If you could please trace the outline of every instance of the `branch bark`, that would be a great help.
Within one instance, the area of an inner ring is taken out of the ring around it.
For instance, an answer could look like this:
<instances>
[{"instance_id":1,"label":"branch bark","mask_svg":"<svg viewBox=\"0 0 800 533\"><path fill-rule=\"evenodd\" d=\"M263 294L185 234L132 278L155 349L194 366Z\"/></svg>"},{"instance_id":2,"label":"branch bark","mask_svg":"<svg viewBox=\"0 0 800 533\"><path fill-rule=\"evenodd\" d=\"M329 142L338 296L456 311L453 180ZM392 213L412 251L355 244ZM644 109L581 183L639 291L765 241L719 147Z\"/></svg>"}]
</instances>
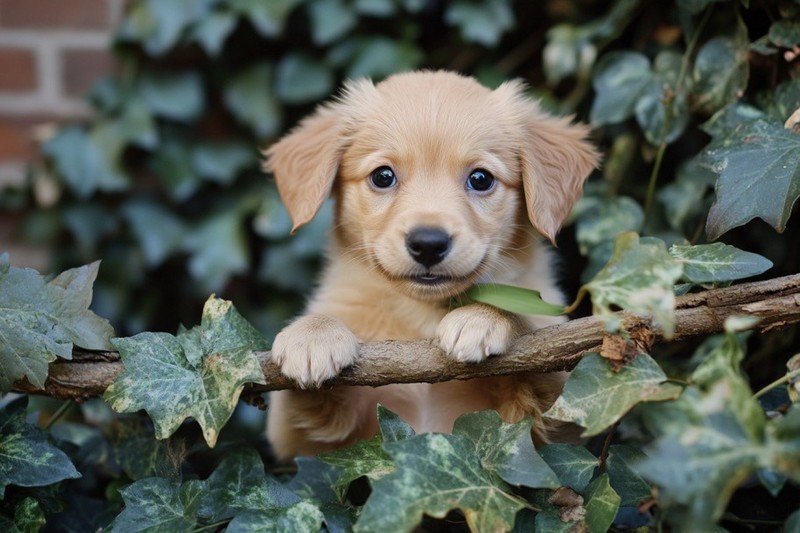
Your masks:
<instances>
[{"instance_id":1,"label":"branch bark","mask_svg":"<svg viewBox=\"0 0 800 533\"><path fill-rule=\"evenodd\" d=\"M599 350L606 333L602 322L593 316L542 329L517 339L506 354L493 357L480 364L458 363L446 357L433 340L410 341L386 341L362 344L358 362L330 381L328 385L357 385L378 386L393 383L435 382L528 372L544 373L572 369L585 353ZM636 332L637 339L646 339L648 344L675 341L722 331L726 318L735 315L751 315L761 319L755 328L763 331L783 327L800 321L800 274L765 281L749 283L682 296L677 299L675 336L671 339L665 339L662 332L649 318L622 313L625 331ZM43 389L38 389L23 380L14 385L15 391L81 400L101 395L124 369L117 352L92 352L75 349L72 360L59 360L50 364L48 379ZM269 352L258 353L267 384L248 387L248 393L295 388L295 383L281 374L278 367L270 362Z\"/></svg>"}]
</instances>

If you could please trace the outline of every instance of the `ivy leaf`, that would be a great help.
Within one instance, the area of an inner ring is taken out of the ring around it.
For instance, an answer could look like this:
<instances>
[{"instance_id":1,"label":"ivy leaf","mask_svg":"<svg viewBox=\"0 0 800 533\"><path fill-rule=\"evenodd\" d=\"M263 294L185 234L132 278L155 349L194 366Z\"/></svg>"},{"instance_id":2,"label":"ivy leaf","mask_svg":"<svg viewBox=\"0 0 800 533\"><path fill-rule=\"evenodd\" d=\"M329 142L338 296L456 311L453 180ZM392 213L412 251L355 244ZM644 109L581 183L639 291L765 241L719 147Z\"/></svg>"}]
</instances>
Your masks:
<instances>
[{"instance_id":1,"label":"ivy leaf","mask_svg":"<svg viewBox=\"0 0 800 533\"><path fill-rule=\"evenodd\" d=\"M355 531L410 531L419 523L424 514L441 519L452 509L459 509L464 513L469 527L477 531L511 530L517 512L525 506L524 502L507 492L510 487L484 470L474 444L463 436L426 433L406 440L385 444L386 448L394 460L397 468L395 472L376 481L355 527Z\"/></svg>"},{"instance_id":2,"label":"ivy leaf","mask_svg":"<svg viewBox=\"0 0 800 533\"><path fill-rule=\"evenodd\" d=\"M268 63L257 63L232 77L223 90L223 96L226 106L237 120L248 127L261 139L278 133L282 122L281 108L272 90L272 65Z\"/></svg>"},{"instance_id":3,"label":"ivy leaf","mask_svg":"<svg viewBox=\"0 0 800 533\"><path fill-rule=\"evenodd\" d=\"M540 451L541 456L550 467L557 475L562 486L568 487L578 492L583 492L591 480L598 465L598 459L583 446L579 445L560 443L546 445Z\"/></svg>"},{"instance_id":4,"label":"ivy leaf","mask_svg":"<svg viewBox=\"0 0 800 533\"><path fill-rule=\"evenodd\" d=\"M229 7L247 17L248 19L262 36L269 38L274 38L278 37L282 34L289 15L294 8L304 0L272 0L268 2L253 2L250 0L228 0L227 3Z\"/></svg>"},{"instance_id":5,"label":"ivy leaf","mask_svg":"<svg viewBox=\"0 0 800 533\"><path fill-rule=\"evenodd\" d=\"M159 531L175 533L188 533L194 530L197 523L197 516L205 485L203 481L191 480L182 484L162 478L147 478L136 482L119 491L125 503L124 509L109 526L108 531Z\"/></svg>"},{"instance_id":6,"label":"ivy leaf","mask_svg":"<svg viewBox=\"0 0 800 533\"><path fill-rule=\"evenodd\" d=\"M648 354L639 353L634 360L617 371L603 358L599 354L591 353L584 357L578 364L568 379L561 395L547 412L543 416L553 419L576 423L586 428L582 435L586 437L599 434L625 415L630 409L639 403L648 401L655 396L658 400L666 399L660 395L669 393L660 386L668 378L658 365ZM674 398L679 393L679 389L671 391Z\"/></svg>"},{"instance_id":7,"label":"ivy leaf","mask_svg":"<svg viewBox=\"0 0 800 533\"><path fill-rule=\"evenodd\" d=\"M225 42L236 26L237 22L237 17L229 12L223 12L217 11L201 19L194 29L193 34L194 39L198 42L208 55L215 57L219 55L223 48Z\"/></svg>"},{"instance_id":8,"label":"ivy leaf","mask_svg":"<svg viewBox=\"0 0 800 533\"><path fill-rule=\"evenodd\" d=\"M159 56L164 54L177 43L184 30L195 21L203 19L209 11L212 0L179 0L168 2L157 0L143 0L132 5L121 25L115 37L120 40L140 43L148 54L152 56Z\"/></svg>"},{"instance_id":9,"label":"ivy leaf","mask_svg":"<svg viewBox=\"0 0 800 533\"><path fill-rule=\"evenodd\" d=\"M576 237L582 254L587 254L589 250L606 241L612 240L622 232L632 231L639 232L644 221L644 213L639 203L629 197L623 196L619 196L611 198L590 198L583 202L584 206L580 210L576 226Z\"/></svg>"},{"instance_id":10,"label":"ivy leaf","mask_svg":"<svg viewBox=\"0 0 800 533\"><path fill-rule=\"evenodd\" d=\"M445 22L449 25L459 27L461 36L464 41L477 43L489 47L497 45L504 33L513 28L515 19L507 0L496 1L480 0L456 0L447 6L445 13Z\"/></svg>"},{"instance_id":11,"label":"ivy leaf","mask_svg":"<svg viewBox=\"0 0 800 533\"><path fill-rule=\"evenodd\" d=\"M226 455L207 480L201 506L198 514L214 522L237 516L245 512L250 513L265 511L275 512L273 519L277 519L291 506L299 502L300 498L273 478L265 474L262 460L254 449L238 449Z\"/></svg>"},{"instance_id":12,"label":"ivy leaf","mask_svg":"<svg viewBox=\"0 0 800 533\"><path fill-rule=\"evenodd\" d=\"M768 35L771 42L780 47L790 49L800 44L800 23L796 20L783 19L773 23L769 29Z\"/></svg>"},{"instance_id":13,"label":"ivy leaf","mask_svg":"<svg viewBox=\"0 0 800 533\"><path fill-rule=\"evenodd\" d=\"M716 199L708 215L706 231L710 239L715 239L732 228L742 225L757 217L771 225L779 232L783 231L800 192L800 135L784 128L782 124L751 108L737 104L727 107L714 116L704 127L714 138L704 152L704 161L718 176L716 187Z\"/></svg>"},{"instance_id":14,"label":"ivy leaf","mask_svg":"<svg viewBox=\"0 0 800 533\"><path fill-rule=\"evenodd\" d=\"M636 447L625 445L611 445L606 464L606 471L609 476L611 485L621 499L620 506L637 506L652 498L652 487L635 472L634 466L646 459L646 455Z\"/></svg>"},{"instance_id":15,"label":"ivy leaf","mask_svg":"<svg viewBox=\"0 0 800 533\"><path fill-rule=\"evenodd\" d=\"M318 533L325 518L318 507L309 501L300 501L284 509L279 510L271 509L261 509L238 515L231 521L225 529L226 533L256 533L269 532L280 533L284 532L311 533Z\"/></svg>"},{"instance_id":16,"label":"ivy leaf","mask_svg":"<svg viewBox=\"0 0 800 533\"><path fill-rule=\"evenodd\" d=\"M378 407L378 421L381 435L382 435L384 442L390 442L408 439L415 435L414 430L396 414L379 404Z\"/></svg>"},{"instance_id":17,"label":"ivy leaf","mask_svg":"<svg viewBox=\"0 0 800 533\"><path fill-rule=\"evenodd\" d=\"M351 6L347 5L341 0L322 0L311 3L307 6L310 19L312 40L316 46L325 46L335 41L349 32L358 23L358 16Z\"/></svg>"},{"instance_id":18,"label":"ivy leaf","mask_svg":"<svg viewBox=\"0 0 800 533\"><path fill-rule=\"evenodd\" d=\"M610 485L609 474L603 474L590 483L586 490L585 497L586 502L585 504L586 512L584 520L590 533L603 533L609 530L620 506L621 498Z\"/></svg>"},{"instance_id":19,"label":"ivy leaf","mask_svg":"<svg viewBox=\"0 0 800 533\"><path fill-rule=\"evenodd\" d=\"M175 73L163 73L143 75L139 79L136 92L149 108L152 113L165 118L183 122L193 121L198 117L205 107L205 100L202 79L198 73L189 71Z\"/></svg>"},{"instance_id":20,"label":"ivy leaf","mask_svg":"<svg viewBox=\"0 0 800 533\"><path fill-rule=\"evenodd\" d=\"M355 50L347 68L347 78L369 77L376 79L383 78L393 73L418 68L426 56L414 42L401 41L380 37L356 39L354 46Z\"/></svg>"},{"instance_id":21,"label":"ivy leaf","mask_svg":"<svg viewBox=\"0 0 800 533\"><path fill-rule=\"evenodd\" d=\"M0 514L0 527L9 533L37 533L44 527L47 521L45 514L38 502L34 498L28 497L19 502L15 507L13 519L9 519Z\"/></svg>"},{"instance_id":22,"label":"ivy leaf","mask_svg":"<svg viewBox=\"0 0 800 533\"><path fill-rule=\"evenodd\" d=\"M275 91L280 100L290 105L294 105L317 101L331 92L334 82L332 72L326 64L316 60L307 55L299 53L293 53L285 56L279 63L276 70Z\"/></svg>"},{"instance_id":23,"label":"ivy leaf","mask_svg":"<svg viewBox=\"0 0 800 533\"><path fill-rule=\"evenodd\" d=\"M712 113L737 100L741 97L746 87L749 75L749 65L748 61L749 45L745 28L743 34L739 33L736 37L721 36L712 38L701 47L694 62L693 83L693 92L695 96L695 103L699 109L707 113Z\"/></svg>"},{"instance_id":24,"label":"ivy leaf","mask_svg":"<svg viewBox=\"0 0 800 533\"><path fill-rule=\"evenodd\" d=\"M98 272L99 262L66 271L49 282L33 269L10 267L8 254L0 254L0 394L7 392L15 381L24 377L35 387L43 388L47 374L47 364L57 358L71 359L73 346L99 350L110 349L109 339L113 336L113 330L108 321L99 317L88 309L92 299L92 287Z\"/></svg>"},{"instance_id":25,"label":"ivy leaf","mask_svg":"<svg viewBox=\"0 0 800 533\"><path fill-rule=\"evenodd\" d=\"M539 455L534 448L531 436L532 421L529 417L514 424L504 424L498 413L493 410L462 415L454 423L453 434L461 435L469 439L475 444L482 465L485 470L496 473L499 477L511 485L524 486L535 488L556 488L560 486L559 479L544 460Z\"/></svg>"},{"instance_id":26,"label":"ivy leaf","mask_svg":"<svg viewBox=\"0 0 800 533\"><path fill-rule=\"evenodd\" d=\"M172 434L188 416L194 417L200 425L207 443L213 447L220 431L232 413L244 384L249 382L264 383L264 377L253 351L266 349L266 341L236 311L230 303L212 297L205 303L201 325L179 333L177 337L164 333L142 333L133 337L112 339L125 365L125 372L105 391L104 398L117 412L132 412L144 408L153 419L157 438L163 439Z\"/></svg>"},{"instance_id":27,"label":"ivy leaf","mask_svg":"<svg viewBox=\"0 0 800 533\"><path fill-rule=\"evenodd\" d=\"M598 125L618 123L632 116L634 112L636 103L640 95L650 82L652 75L649 59L641 53L630 51L619 51L606 54L597 64L593 82L596 95L592 103L590 115L591 122Z\"/></svg>"},{"instance_id":28,"label":"ivy leaf","mask_svg":"<svg viewBox=\"0 0 800 533\"><path fill-rule=\"evenodd\" d=\"M539 291L500 284L478 284L467 291L462 295L469 300L482 303L515 313L523 314L557 316L565 314L564 306L548 303L542 299Z\"/></svg>"},{"instance_id":29,"label":"ivy leaf","mask_svg":"<svg viewBox=\"0 0 800 533\"><path fill-rule=\"evenodd\" d=\"M187 454L183 441L163 440L155 440L152 425L145 417L133 417L129 419L115 420L111 440L116 459L123 472L134 481L156 476L176 480L180 478L181 463Z\"/></svg>"},{"instance_id":30,"label":"ivy leaf","mask_svg":"<svg viewBox=\"0 0 800 533\"><path fill-rule=\"evenodd\" d=\"M772 262L760 255L740 250L732 246L721 243L714 243L703 245L682 245L676 244L671 246L669 252L671 256L683 263L683 278L693 283L716 283L740 279L760 274L772 267Z\"/></svg>"},{"instance_id":31,"label":"ivy leaf","mask_svg":"<svg viewBox=\"0 0 800 533\"><path fill-rule=\"evenodd\" d=\"M302 498L315 500L324 516L326 527L332 533L351 533L356 518L354 510L345 501L345 491L342 484L338 482L341 473L339 469L321 461L317 458L303 457L294 458L298 468L297 473L287 486Z\"/></svg>"},{"instance_id":32,"label":"ivy leaf","mask_svg":"<svg viewBox=\"0 0 800 533\"><path fill-rule=\"evenodd\" d=\"M208 216L183 241L184 249L191 254L188 263L188 271L208 292L222 290L231 276L245 272L249 265L248 249L242 216L237 210L232 209Z\"/></svg>"},{"instance_id":33,"label":"ivy leaf","mask_svg":"<svg viewBox=\"0 0 800 533\"><path fill-rule=\"evenodd\" d=\"M682 58L680 54L670 51L663 51L656 56L653 66L653 77L643 91L635 106L635 116L648 142L654 145L673 142L682 134L688 123L690 114L686 86L678 87Z\"/></svg>"},{"instance_id":34,"label":"ivy leaf","mask_svg":"<svg viewBox=\"0 0 800 533\"><path fill-rule=\"evenodd\" d=\"M182 219L162 205L154 201L144 200L132 200L125 203L121 208L122 212L138 242L146 263L150 267L155 267L163 263L166 259L179 250L187 233L187 229Z\"/></svg>"},{"instance_id":35,"label":"ivy leaf","mask_svg":"<svg viewBox=\"0 0 800 533\"><path fill-rule=\"evenodd\" d=\"M0 410L0 474L0 500L4 497L6 486L11 485L26 487L36 487L48 485L67 479L75 479L81 476L65 453L48 442L47 435L37 427L27 423L25 419L28 400L26 396L9 403Z\"/></svg>"},{"instance_id":36,"label":"ivy leaf","mask_svg":"<svg viewBox=\"0 0 800 533\"><path fill-rule=\"evenodd\" d=\"M247 142L239 140L226 140L228 141L207 142L196 145L192 158L192 162L197 173L210 180L224 185L231 185L237 177L238 173L247 168L256 166L258 160L257 153Z\"/></svg>"},{"instance_id":37,"label":"ivy leaf","mask_svg":"<svg viewBox=\"0 0 800 533\"><path fill-rule=\"evenodd\" d=\"M396 469L391 457L383 448L383 439L379 434L370 439L360 441L352 446L330 452L319 454L320 460L340 469L341 475L336 482L338 486L346 486L359 477L366 476L373 481L377 480L391 473Z\"/></svg>"},{"instance_id":38,"label":"ivy leaf","mask_svg":"<svg viewBox=\"0 0 800 533\"><path fill-rule=\"evenodd\" d=\"M582 289L591 293L594 313L606 322L608 329L616 330L618 318L613 314L612 307L617 306L637 314L651 314L662 328L666 337L671 337L674 330L674 298L673 286L682 274L682 265L668 254L664 242L654 238L640 238L636 233L627 232L619 235L615 241L612 256L607 265L587 284Z\"/></svg>"}]
</instances>

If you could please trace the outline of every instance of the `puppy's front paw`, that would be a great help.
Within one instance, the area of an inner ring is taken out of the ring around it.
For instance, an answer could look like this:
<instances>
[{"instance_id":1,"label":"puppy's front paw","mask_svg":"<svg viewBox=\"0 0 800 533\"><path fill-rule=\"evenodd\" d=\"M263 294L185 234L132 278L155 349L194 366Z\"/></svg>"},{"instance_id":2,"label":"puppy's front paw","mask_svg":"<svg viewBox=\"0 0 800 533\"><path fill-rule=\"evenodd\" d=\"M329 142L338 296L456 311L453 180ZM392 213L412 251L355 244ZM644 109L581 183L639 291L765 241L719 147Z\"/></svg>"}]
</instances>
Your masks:
<instances>
[{"instance_id":1,"label":"puppy's front paw","mask_svg":"<svg viewBox=\"0 0 800 533\"><path fill-rule=\"evenodd\" d=\"M437 334L440 346L448 355L461 362L481 362L490 355L504 352L513 338L515 327L515 323L512 317L492 307L480 304L474 304L455 309L444 316L437 329Z\"/></svg>"},{"instance_id":2,"label":"puppy's front paw","mask_svg":"<svg viewBox=\"0 0 800 533\"><path fill-rule=\"evenodd\" d=\"M354 334L339 320L321 315L307 315L299 318L283 329L275 338L271 353L272 360L280 366L283 374L297 381L302 388L317 387L327 380L337 375L343 368L352 364L356 359L358 352L358 341Z\"/></svg>"}]
</instances>

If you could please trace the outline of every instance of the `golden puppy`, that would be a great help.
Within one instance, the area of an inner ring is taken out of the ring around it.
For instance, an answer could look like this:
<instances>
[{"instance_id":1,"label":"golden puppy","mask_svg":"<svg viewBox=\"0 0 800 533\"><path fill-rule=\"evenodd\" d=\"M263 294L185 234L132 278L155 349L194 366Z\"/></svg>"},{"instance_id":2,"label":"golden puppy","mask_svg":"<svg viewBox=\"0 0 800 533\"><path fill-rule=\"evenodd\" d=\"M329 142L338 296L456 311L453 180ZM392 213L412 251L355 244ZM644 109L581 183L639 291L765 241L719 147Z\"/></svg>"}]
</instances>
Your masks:
<instances>
[{"instance_id":1,"label":"golden puppy","mask_svg":"<svg viewBox=\"0 0 800 533\"><path fill-rule=\"evenodd\" d=\"M479 303L450 310L448 301L478 282L496 282L537 289L550 302L563 300L554 278L550 252L539 234L552 241L581 191L585 179L597 163L597 153L586 141L587 128L548 116L524 94L521 82L508 82L491 91L470 78L447 72L416 72L396 75L376 85L365 79L348 83L340 97L322 106L267 151L266 169L274 174L280 194L296 228L310 221L330 194L335 198L335 221L326 265L319 286L308 303L306 313L282 330L273 343L272 359L305 389L272 393L267 435L280 459L334 449L375 434L377 402L397 413L417 431L451 432L454 420L463 413L492 408L510 423L532 414L536 439L545 442L549 433L540 416L561 390L566 374L521 375L439 383L312 390L358 359L358 343L388 339L411 340L436 337L443 351L457 360L478 363L493 354L502 353L517 334L562 321L552 317L518 317Z\"/></svg>"}]
</instances>

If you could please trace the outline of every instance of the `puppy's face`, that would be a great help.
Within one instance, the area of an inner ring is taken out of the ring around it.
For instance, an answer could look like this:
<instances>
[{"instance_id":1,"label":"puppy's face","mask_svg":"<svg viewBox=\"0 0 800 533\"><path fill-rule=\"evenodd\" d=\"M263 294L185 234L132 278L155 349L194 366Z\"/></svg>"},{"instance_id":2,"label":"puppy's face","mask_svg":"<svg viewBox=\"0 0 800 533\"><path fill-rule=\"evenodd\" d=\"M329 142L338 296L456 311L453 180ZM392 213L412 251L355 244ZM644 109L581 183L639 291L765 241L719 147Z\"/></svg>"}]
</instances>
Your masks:
<instances>
[{"instance_id":1,"label":"puppy's face","mask_svg":"<svg viewBox=\"0 0 800 533\"><path fill-rule=\"evenodd\" d=\"M365 81L350 84L340 100L321 109L268 151L267 168L275 174L279 190L297 227L311 218L332 189L337 197L337 231L341 241L354 255L411 295L423 299L442 299L462 292L481 278L497 272L516 237L527 228L525 213L538 230L552 238L578 195L583 181L595 163L595 152L582 139L586 131L543 115L535 104L524 97L518 84L507 84L492 92L471 79L440 71L397 75L375 86Z\"/></svg>"}]
</instances>

